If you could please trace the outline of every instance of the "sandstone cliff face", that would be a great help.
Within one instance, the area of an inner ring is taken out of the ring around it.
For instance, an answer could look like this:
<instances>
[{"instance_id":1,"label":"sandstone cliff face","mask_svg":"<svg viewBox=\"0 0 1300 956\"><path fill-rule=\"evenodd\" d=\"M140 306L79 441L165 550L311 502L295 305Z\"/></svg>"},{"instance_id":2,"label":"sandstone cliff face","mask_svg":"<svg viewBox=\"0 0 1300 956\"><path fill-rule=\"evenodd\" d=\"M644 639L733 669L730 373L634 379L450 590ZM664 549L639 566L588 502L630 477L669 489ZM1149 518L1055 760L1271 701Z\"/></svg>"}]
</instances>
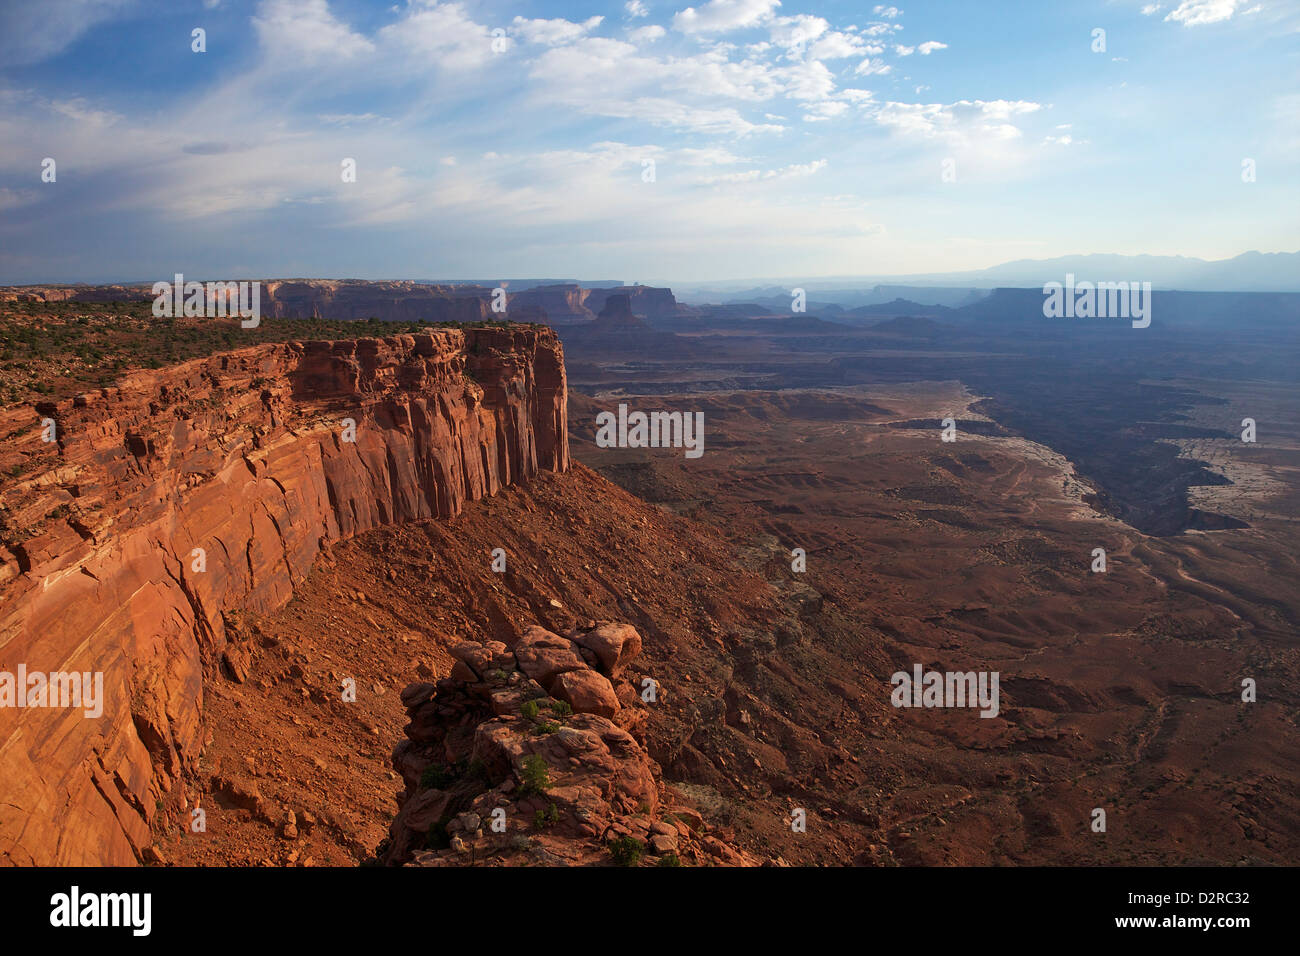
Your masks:
<instances>
[{"instance_id":1,"label":"sandstone cliff face","mask_svg":"<svg viewBox=\"0 0 1300 956\"><path fill-rule=\"evenodd\" d=\"M589 322L596 316L584 303L589 291L575 284L559 284L535 287L511 293L509 297L509 308L511 313L527 309L543 312L550 323L565 324Z\"/></svg>"},{"instance_id":2,"label":"sandstone cliff face","mask_svg":"<svg viewBox=\"0 0 1300 956\"><path fill-rule=\"evenodd\" d=\"M274 318L320 318L354 320L372 317L392 321L438 321L475 322L504 317L490 312L491 289L475 286L437 286L404 281L383 282L304 280L264 280L261 290L263 313Z\"/></svg>"},{"instance_id":3,"label":"sandstone cliff face","mask_svg":"<svg viewBox=\"0 0 1300 956\"><path fill-rule=\"evenodd\" d=\"M267 612L285 603L324 545L380 525L457 514L465 504L545 470L568 468L564 355L552 331L533 328L485 328L340 342L311 342L253 347L153 372L132 373L116 387L37 409L11 407L0 414L5 443L0 465L9 476L0 495L0 672L103 672L103 715L87 718L81 708L0 708L0 856L19 864L132 864L150 842L150 823L159 807L183 805L177 780L195 767L203 744L203 681L218 668L225 645L223 612L238 608ZM54 419L57 444L41 441L41 418Z\"/></svg>"},{"instance_id":4,"label":"sandstone cliff face","mask_svg":"<svg viewBox=\"0 0 1300 956\"><path fill-rule=\"evenodd\" d=\"M652 319L673 317L694 312L690 308L679 304L670 288L641 286L626 286L589 290L586 300L587 308L598 314L612 296L628 296L630 308L633 313Z\"/></svg>"},{"instance_id":5,"label":"sandstone cliff face","mask_svg":"<svg viewBox=\"0 0 1300 956\"><path fill-rule=\"evenodd\" d=\"M612 297L625 296L633 313L654 319L689 314L692 310L679 304L670 289L644 286L624 286L587 289L575 284L538 286L509 295L511 314L518 309L530 308L543 311L550 322L563 325L588 323L595 319Z\"/></svg>"}]
</instances>

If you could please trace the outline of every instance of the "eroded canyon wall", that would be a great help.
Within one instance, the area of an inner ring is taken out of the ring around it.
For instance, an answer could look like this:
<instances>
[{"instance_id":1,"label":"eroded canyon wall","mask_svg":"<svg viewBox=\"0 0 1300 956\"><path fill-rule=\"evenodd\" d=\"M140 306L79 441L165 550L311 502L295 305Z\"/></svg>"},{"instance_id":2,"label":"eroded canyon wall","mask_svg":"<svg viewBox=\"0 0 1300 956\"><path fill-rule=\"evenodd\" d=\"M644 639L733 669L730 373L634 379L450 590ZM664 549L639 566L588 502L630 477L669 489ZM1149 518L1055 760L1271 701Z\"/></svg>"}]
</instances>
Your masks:
<instances>
[{"instance_id":1,"label":"eroded canyon wall","mask_svg":"<svg viewBox=\"0 0 1300 956\"><path fill-rule=\"evenodd\" d=\"M134 864L151 841L150 824L159 808L183 800L177 782L196 766L203 739L203 680L218 668L225 642L223 611L270 611L286 602L325 544L384 524L457 514L465 504L546 470L568 468L565 374L561 346L550 329L518 326L429 332L376 339L257 346L124 378L118 386L55 404L0 411L3 542L0 548L0 671L103 673L103 715L88 718L81 707L0 707L0 857L17 864Z\"/></svg>"}]
</instances>

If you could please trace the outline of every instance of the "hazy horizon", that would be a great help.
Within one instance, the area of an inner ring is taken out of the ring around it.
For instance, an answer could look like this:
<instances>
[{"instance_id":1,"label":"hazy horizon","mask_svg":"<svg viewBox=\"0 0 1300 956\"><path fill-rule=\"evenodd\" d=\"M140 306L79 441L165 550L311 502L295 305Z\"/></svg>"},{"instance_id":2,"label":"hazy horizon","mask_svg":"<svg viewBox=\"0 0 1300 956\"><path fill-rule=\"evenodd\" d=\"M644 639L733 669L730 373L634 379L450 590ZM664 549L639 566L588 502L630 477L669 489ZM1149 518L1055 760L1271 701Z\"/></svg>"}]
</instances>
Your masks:
<instances>
[{"instance_id":1,"label":"hazy horizon","mask_svg":"<svg viewBox=\"0 0 1300 956\"><path fill-rule=\"evenodd\" d=\"M939 270L905 274L851 274L714 277L692 280L652 276L647 278L599 277L572 271L554 277L543 273L490 276L408 275L283 275L253 274L229 277L270 281L340 281L446 283L450 284L573 283L589 286L616 284L688 289L733 288L737 290L798 283L810 288L828 288L831 282L859 288L874 285L905 285L989 289L1018 285L1033 286L1044 280L1002 279L987 274L1019 268L1028 272L1037 270L1046 278L1056 278L1053 267L1082 270L1079 279L1101 276L1102 272L1090 271L1086 260L1115 258L1111 253L1087 253L1050 259L1027 259L996 263L983 269L955 272ZM1135 266L1142 260L1156 260L1162 269L1185 265L1189 268L1226 266L1243 257L1295 256L1300 261L1300 251L1261 252L1249 249L1239 255L1219 260L1205 260L1195 257L1123 256ZM1188 285L1184 291L1211 292L1300 292L1300 269L1291 282L1279 281L1275 287L1266 283L1249 289L1242 279L1225 280L1223 288ZM134 286L153 283L158 277L142 278L48 279L0 285L21 286L96 285ZM1168 280L1154 279L1154 288L1176 291L1182 287ZM212 278L201 273L189 273L190 278Z\"/></svg>"}]
</instances>

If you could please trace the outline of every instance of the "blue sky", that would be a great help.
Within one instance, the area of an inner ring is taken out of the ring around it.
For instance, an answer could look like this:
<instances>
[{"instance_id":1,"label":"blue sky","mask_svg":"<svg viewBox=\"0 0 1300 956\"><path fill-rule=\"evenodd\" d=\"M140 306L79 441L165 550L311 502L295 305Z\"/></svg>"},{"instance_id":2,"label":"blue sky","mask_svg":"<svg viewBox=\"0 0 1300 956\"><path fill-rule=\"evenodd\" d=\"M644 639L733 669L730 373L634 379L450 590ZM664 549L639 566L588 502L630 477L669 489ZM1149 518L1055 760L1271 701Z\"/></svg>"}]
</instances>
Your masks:
<instances>
[{"instance_id":1,"label":"blue sky","mask_svg":"<svg viewBox=\"0 0 1300 956\"><path fill-rule=\"evenodd\" d=\"M147 280L183 272L196 277L293 276L396 278L543 276L654 281L955 271L1011 260L1096 252L1226 258L1243 252L1300 250L1300 4L1293 0L1147 0L867 3L758 0L371 3L354 0L47 0L0 11L0 282ZM206 53L191 51L193 28L206 30ZM356 182L341 181L343 159L356 160ZM56 160L56 182L40 179L45 157ZM1244 159L1255 161L1255 182L1242 182Z\"/></svg>"}]
</instances>

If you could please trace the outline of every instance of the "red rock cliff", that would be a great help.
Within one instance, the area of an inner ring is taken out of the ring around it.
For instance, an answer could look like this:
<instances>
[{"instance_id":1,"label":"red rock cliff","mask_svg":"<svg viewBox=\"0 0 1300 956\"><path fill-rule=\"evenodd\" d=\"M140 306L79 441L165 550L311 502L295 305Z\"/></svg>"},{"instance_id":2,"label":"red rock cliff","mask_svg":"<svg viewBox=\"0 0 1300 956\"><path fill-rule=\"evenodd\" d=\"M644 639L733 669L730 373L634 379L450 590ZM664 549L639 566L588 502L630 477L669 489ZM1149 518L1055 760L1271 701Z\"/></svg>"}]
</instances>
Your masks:
<instances>
[{"instance_id":1,"label":"red rock cliff","mask_svg":"<svg viewBox=\"0 0 1300 956\"><path fill-rule=\"evenodd\" d=\"M360 340L258 346L125 378L119 386L53 405L0 411L6 479L0 494L0 672L103 672L103 716L86 718L81 708L0 708L0 856L19 864L133 864L148 844L155 807L180 800L177 779L195 766L203 740L204 674L214 672L225 644L222 612L238 608L267 612L285 603L324 545L379 525L456 514L468 499L478 499L538 473L568 468L565 373L560 342L545 328L483 328ZM42 417L55 421L57 444L41 442ZM347 441L346 418L355 421L355 441Z\"/></svg>"}]
</instances>

